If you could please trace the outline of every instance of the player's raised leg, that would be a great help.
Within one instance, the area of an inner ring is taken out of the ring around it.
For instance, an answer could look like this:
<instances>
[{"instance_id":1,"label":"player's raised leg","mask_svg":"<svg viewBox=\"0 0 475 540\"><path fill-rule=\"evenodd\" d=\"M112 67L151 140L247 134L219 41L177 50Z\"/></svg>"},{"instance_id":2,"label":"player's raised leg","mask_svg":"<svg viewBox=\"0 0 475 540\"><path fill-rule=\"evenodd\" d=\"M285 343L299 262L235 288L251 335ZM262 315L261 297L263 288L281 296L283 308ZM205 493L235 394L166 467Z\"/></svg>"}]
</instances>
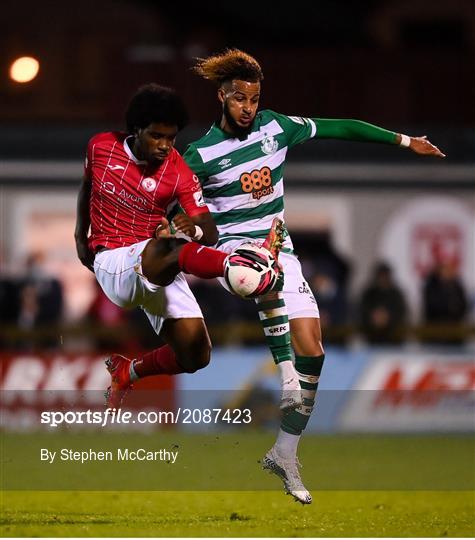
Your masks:
<instances>
[{"instance_id":1,"label":"player's raised leg","mask_svg":"<svg viewBox=\"0 0 475 540\"><path fill-rule=\"evenodd\" d=\"M150 239L142 254L141 262L143 275L152 283L162 286L169 285L180 271L206 279L224 276L224 265L227 255L221 251L210 248L194 242L187 242L183 240L171 238Z\"/></svg>"}]
</instances>

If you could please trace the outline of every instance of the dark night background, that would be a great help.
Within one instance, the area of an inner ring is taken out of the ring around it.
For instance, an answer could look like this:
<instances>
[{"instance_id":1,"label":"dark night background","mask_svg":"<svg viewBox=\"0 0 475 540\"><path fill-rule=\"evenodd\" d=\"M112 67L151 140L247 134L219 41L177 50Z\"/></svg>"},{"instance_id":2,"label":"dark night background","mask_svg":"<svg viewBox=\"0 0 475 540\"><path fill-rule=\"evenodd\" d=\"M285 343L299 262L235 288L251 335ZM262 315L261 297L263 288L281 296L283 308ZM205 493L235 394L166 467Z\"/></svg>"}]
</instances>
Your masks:
<instances>
[{"instance_id":1,"label":"dark night background","mask_svg":"<svg viewBox=\"0 0 475 540\"><path fill-rule=\"evenodd\" d=\"M325 117L360 118L395 130L412 127L415 135L430 130L454 161L473 158L475 111L474 57L475 45L475 7L472 0L346 2L331 0L312 2L238 4L233 2L165 3L144 0L135 2L115 1L64 3L15 2L7 0L2 3L0 50L0 69L6 75L10 61L21 55L33 55L41 61L40 75L29 85L17 85L4 76L0 80L0 115L3 127L1 153L6 157L54 157L75 158L82 150L81 141L98 128L120 127L126 102L138 85L152 80L179 89L190 109L191 125L183 135L182 143L207 126L219 112L213 86L190 73L193 58L236 46L254 55L261 63L265 76L261 106L275 109L283 113ZM330 145L328 158L334 158Z\"/></svg>"}]
</instances>

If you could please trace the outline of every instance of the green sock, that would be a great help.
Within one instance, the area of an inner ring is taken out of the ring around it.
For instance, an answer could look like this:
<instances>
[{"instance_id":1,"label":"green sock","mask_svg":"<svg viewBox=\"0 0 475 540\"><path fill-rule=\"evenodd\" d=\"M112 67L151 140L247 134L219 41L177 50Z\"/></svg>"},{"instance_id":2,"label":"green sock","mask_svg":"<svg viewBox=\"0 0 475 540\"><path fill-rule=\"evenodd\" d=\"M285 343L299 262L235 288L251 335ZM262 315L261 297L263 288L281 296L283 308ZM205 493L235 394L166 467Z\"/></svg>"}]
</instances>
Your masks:
<instances>
[{"instance_id":1,"label":"green sock","mask_svg":"<svg viewBox=\"0 0 475 540\"><path fill-rule=\"evenodd\" d=\"M291 342L289 322L285 303L282 292L272 293L273 299L268 299L266 296L257 298L256 302L259 312L259 316L264 332L266 340L276 364L285 361L292 360Z\"/></svg>"},{"instance_id":2,"label":"green sock","mask_svg":"<svg viewBox=\"0 0 475 540\"><path fill-rule=\"evenodd\" d=\"M325 357L325 354L318 356L296 356L295 361L295 368L298 373L302 392L303 405L298 409L290 412L283 416L281 423L281 430L292 435L300 435L306 427L315 404L315 398L318 387L319 378L321 373Z\"/></svg>"}]
</instances>

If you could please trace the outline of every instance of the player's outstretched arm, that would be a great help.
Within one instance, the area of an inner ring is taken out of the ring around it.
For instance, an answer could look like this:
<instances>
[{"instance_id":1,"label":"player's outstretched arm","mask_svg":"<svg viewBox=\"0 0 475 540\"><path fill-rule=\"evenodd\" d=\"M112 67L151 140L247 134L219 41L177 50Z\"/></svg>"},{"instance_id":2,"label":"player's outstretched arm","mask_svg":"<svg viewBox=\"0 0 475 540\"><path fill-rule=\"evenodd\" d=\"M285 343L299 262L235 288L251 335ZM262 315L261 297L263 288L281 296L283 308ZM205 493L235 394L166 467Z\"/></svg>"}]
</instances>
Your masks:
<instances>
[{"instance_id":1,"label":"player's outstretched arm","mask_svg":"<svg viewBox=\"0 0 475 540\"><path fill-rule=\"evenodd\" d=\"M89 248L87 239L90 225L90 220L89 207L92 184L85 176L81 183L78 195L75 234L75 240L78 257L83 265L87 267L89 270L93 271L94 254L92 252Z\"/></svg>"},{"instance_id":2,"label":"player's outstretched arm","mask_svg":"<svg viewBox=\"0 0 475 540\"><path fill-rule=\"evenodd\" d=\"M432 155L437 157L444 158L445 156L438 148L428 141L427 136L419 137L412 137L394 132L372 124L358 120L350 119L328 119L318 118L314 120L316 124L316 134L317 138L328 139L338 139L365 142L371 142L387 144L394 144L409 148L416 153L423 155Z\"/></svg>"}]
</instances>

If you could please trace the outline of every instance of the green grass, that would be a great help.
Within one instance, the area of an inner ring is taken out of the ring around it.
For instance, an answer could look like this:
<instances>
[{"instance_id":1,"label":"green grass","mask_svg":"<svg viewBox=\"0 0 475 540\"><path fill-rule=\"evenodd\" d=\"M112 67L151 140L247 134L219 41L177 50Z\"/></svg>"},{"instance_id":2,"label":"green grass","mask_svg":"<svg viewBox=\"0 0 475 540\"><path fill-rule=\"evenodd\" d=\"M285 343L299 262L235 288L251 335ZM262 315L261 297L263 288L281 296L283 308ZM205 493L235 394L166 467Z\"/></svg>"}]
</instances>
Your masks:
<instances>
[{"instance_id":1,"label":"green grass","mask_svg":"<svg viewBox=\"0 0 475 540\"><path fill-rule=\"evenodd\" d=\"M272 434L240 431L226 433L194 434L179 432L157 432L150 434L103 432L72 432L58 431L53 433L21 434L2 434L2 454L0 484L4 490L47 490L110 491L115 490L140 491L254 491L278 489L279 485L274 477L263 475L257 462L274 441ZM467 436L434 436L341 435L337 436L307 436L300 445L299 456L304 468L302 473L308 489L349 491L368 490L430 491L473 490L475 486L475 438ZM156 450L173 448L179 452L178 458L174 464L161 461L124 461L62 462L57 457L53 465L39 460L42 447L60 453L61 449L108 451L115 457L119 448Z\"/></svg>"},{"instance_id":2,"label":"green grass","mask_svg":"<svg viewBox=\"0 0 475 540\"><path fill-rule=\"evenodd\" d=\"M290 497L273 492L5 492L2 502L2 536L40 536L47 537L74 536L129 536L140 537L169 536L188 537L192 536L223 537L242 536L299 537L396 536L469 537L475 535L473 495L468 492L338 492L314 492L314 504L305 507L294 503Z\"/></svg>"},{"instance_id":3,"label":"green grass","mask_svg":"<svg viewBox=\"0 0 475 540\"><path fill-rule=\"evenodd\" d=\"M303 507L283 493L280 480L261 471L257 460L272 443L273 435L248 432L204 435L193 435L176 432L131 435L82 433L73 435L58 431L55 435L39 434L2 434L2 443L0 519L2 536L38 536L49 537L72 536L182 536L269 536L273 537L390 536L474 536L475 503L473 490L475 482L474 439L467 436L310 436L303 440L299 454L304 465L302 476L313 493L314 504ZM39 461L38 448L110 448L121 446L132 448L170 447L177 443L181 452L176 463L96 463L47 465Z\"/></svg>"}]
</instances>

